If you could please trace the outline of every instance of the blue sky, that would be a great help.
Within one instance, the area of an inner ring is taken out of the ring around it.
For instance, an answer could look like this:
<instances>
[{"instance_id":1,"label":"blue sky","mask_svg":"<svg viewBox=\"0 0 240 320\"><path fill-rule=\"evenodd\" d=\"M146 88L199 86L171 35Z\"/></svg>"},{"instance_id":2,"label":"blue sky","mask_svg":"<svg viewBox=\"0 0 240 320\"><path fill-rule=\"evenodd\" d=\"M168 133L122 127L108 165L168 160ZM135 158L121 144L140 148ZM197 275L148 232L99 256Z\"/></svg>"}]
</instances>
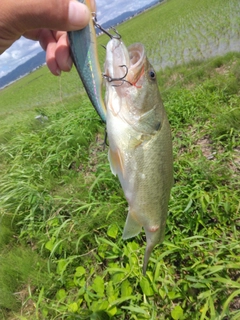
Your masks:
<instances>
[{"instance_id":1,"label":"blue sky","mask_svg":"<svg viewBox=\"0 0 240 320\"><path fill-rule=\"evenodd\" d=\"M7 50L0 56L0 77L6 74L35 55L42 50L38 42L31 41L22 37L17 41ZM102 23L112 19L116 17L124 12L139 9L152 2L148 0L110 0L96 0L97 6L97 14L98 22Z\"/></svg>"}]
</instances>

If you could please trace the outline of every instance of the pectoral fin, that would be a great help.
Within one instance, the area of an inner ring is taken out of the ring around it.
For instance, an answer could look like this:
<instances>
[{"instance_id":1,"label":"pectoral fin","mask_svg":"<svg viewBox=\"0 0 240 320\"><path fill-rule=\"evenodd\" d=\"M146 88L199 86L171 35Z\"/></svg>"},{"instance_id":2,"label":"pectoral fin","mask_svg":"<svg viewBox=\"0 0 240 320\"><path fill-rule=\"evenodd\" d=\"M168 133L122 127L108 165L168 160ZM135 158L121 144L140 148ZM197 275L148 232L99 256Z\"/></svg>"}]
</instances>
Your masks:
<instances>
[{"instance_id":1,"label":"pectoral fin","mask_svg":"<svg viewBox=\"0 0 240 320\"><path fill-rule=\"evenodd\" d=\"M124 176L124 169L123 158L119 150L113 151L110 148L109 150L108 157L109 159L111 170L114 175L120 175Z\"/></svg>"},{"instance_id":2,"label":"pectoral fin","mask_svg":"<svg viewBox=\"0 0 240 320\"><path fill-rule=\"evenodd\" d=\"M141 232L142 228L142 224L141 226L138 221L137 221L135 217L135 213L129 209L129 211L125 225L123 233L123 240L131 238L137 235Z\"/></svg>"}]
</instances>

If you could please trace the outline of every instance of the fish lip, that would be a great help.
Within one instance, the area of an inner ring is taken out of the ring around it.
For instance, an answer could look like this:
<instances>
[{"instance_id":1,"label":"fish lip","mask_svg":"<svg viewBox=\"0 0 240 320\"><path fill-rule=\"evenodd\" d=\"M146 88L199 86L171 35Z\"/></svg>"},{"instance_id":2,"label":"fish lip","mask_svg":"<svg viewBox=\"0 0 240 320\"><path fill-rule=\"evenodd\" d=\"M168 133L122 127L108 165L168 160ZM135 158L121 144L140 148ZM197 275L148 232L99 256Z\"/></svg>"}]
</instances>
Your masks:
<instances>
[{"instance_id":1,"label":"fish lip","mask_svg":"<svg viewBox=\"0 0 240 320\"><path fill-rule=\"evenodd\" d=\"M138 81L142 74L142 71L145 60L145 51L144 46L140 43L135 43L126 48L122 41L118 39L113 39L108 42L107 48L107 56L105 64L105 75L107 78L114 79L124 77L125 73L126 75L124 79L125 80L124 84L128 85L134 84ZM113 81L113 84L116 85L123 84L123 81ZM126 69L127 67L127 75L126 73ZM126 68L123 68L124 65Z\"/></svg>"},{"instance_id":2,"label":"fish lip","mask_svg":"<svg viewBox=\"0 0 240 320\"><path fill-rule=\"evenodd\" d=\"M126 80L132 84L136 84L140 78L143 72L143 70L145 59L145 50L144 46L140 43L134 43L128 47L128 50L130 62L130 66L128 71L129 71L126 77Z\"/></svg>"}]
</instances>

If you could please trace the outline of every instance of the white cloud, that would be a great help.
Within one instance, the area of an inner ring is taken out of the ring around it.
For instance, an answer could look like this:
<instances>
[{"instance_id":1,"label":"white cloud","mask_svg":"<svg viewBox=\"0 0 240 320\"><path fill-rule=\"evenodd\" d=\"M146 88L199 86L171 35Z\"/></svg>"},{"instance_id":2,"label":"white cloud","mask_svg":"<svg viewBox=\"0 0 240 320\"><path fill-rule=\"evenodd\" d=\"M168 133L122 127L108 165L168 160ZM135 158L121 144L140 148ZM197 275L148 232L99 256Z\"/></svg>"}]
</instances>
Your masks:
<instances>
[{"instance_id":1,"label":"white cloud","mask_svg":"<svg viewBox=\"0 0 240 320\"><path fill-rule=\"evenodd\" d=\"M41 47L39 43L40 42L35 41L31 43L33 44L29 46L29 50L41 49Z\"/></svg>"},{"instance_id":2,"label":"white cloud","mask_svg":"<svg viewBox=\"0 0 240 320\"><path fill-rule=\"evenodd\" d=\"M27 39L23 37L20 38L20 39L16 41L13 45L2 54L0 56L0 77L4 75L14 69L19 65L23 63L28 60L42 50L38 42Z\"/></svg>"},{"instance_id":3,"label":"white cloud","mask_svg":"<svg viewBox=\"0 0 240 320\"><path fill-rule=\"evenodd\" d=\"M0 78L6 74L8 72L4 71L0 71Z\"/></svg>"},{"instance_id":4,"label":"white cloud","mask_svg":"<svg viewBox=\"0 0 240 320\"><path fill-rule=\"evenodd\" d=\"M22 52L19 50L12 50L10 56L11 54L11 58L13 59L17 59L21 58Z\"/></svg>"},{"instance_id":5,"label":"white cloud","mask_svg":"<svg viewBox=\"0 0 240 320\"><path fill-rule=\"evenodd\" d=\"M130 11L134 11L140 9L145 6L152 2L148 0L140 0L136 1L124 0L118 1L120 0L111 0L113 1L105 0L96 0L97 6L97 15L99 23L103 23L109 20L113 19L118 16L125 12Z\"/></svg>"}]
</instances>

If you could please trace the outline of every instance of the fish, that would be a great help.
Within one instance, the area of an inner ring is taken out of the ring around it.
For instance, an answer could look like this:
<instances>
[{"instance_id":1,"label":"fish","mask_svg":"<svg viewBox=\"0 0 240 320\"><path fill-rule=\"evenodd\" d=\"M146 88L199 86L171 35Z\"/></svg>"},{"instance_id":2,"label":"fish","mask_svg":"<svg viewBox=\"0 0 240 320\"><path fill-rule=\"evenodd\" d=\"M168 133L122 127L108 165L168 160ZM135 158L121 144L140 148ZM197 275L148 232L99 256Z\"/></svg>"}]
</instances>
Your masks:
<instances>
[{"instance_id":1,"label":"fish","mask_svg":"<svg viewBox=\"0 0 240 320\"><path fill-rule=\"evenodd\" d=\"M144 45L140 43L131 44L127 49L122 40L113 37L106 46L106 56L104 68L104 76L106 84L105 103L107 111L106 123L109 146L108 157L112 173L118 177L129 206L128 213L123 232L123 239L129 239L139 234L144 229L147 243L144 256L143 267L143 272L145 276L149 259L155 245L163 241L164 237L170 194L173 183L173 161L171 129L160 94L156 74L146 55Z\"/></svg>"},{"instance_id":2,"label":"fish","mask_svg":"<svg viewBox=\"0 0 240 320\"><path fill-rule=\"evenodd\" d=\"M77 0L80 2L86 4L90 11L93 15L93 19L90 19L89 23L84 29L80 30L72 31L68 32L68 36L71 52L72 58L75 66L84 86L88 96L93 106L97 112L103 122L106 123L106 109L103 98L102 93L102 85L103 79L99 62L98 58L96 33L95 30L94 23L96 8L92 5L94 5L93 1L89 0Z\"/></svg>"}]
</instances>

